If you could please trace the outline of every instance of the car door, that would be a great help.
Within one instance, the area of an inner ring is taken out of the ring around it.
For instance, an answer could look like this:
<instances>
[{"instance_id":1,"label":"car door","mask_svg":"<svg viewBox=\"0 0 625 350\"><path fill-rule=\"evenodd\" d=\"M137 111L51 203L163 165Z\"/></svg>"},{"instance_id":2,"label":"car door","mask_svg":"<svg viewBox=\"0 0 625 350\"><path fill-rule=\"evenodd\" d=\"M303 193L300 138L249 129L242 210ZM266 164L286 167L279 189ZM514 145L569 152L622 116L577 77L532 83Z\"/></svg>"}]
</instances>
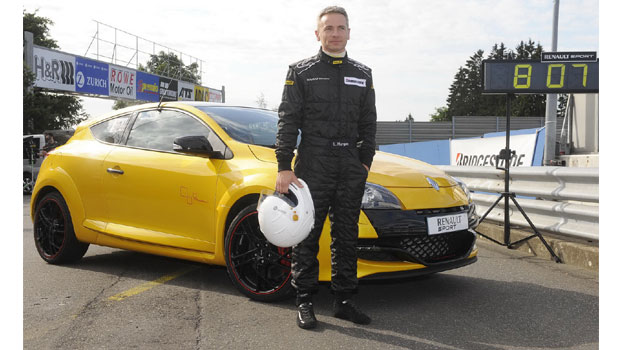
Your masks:
<instances>
[{"instance_id":1,"label":"car door","mask_svg":"<svg viewBox=\"0 0 625 350\"><path fill-rule=\"evenodd\" d=\"M180 136L203 136L210 140L212 131L198 118L182 111L171 109L140 111L127 135L126 147L117 147L109 153L104 162L105 175L104 182L109 219L106 231L110 234L139 241L199 251L214 252L214 234L212 230L215 212L215 189L217 181L217 170L212 160L204 155L190 155L173 151L173 141Z\"/></svg>"},{"instance_id":2,"label":"car door","mask_svg":"<svg viewBox=\"0 0 625 350\"><path fill-rule=\"evenodd\" d=\"M103 177L102 169L104 160L109 152L123 141L124 132L133 114L127 113L103 121L93 125L85 133L91 133L92 138L86 135L79 137L71 143L62 151L64 156L62 166L67 174L71 174L73 182L80 194L85 214L85 220L82 224L91 229L98 231L104 231L107 221L107 208L105 198L105 190L102 183Z\"/></svg>"}]
</instances>

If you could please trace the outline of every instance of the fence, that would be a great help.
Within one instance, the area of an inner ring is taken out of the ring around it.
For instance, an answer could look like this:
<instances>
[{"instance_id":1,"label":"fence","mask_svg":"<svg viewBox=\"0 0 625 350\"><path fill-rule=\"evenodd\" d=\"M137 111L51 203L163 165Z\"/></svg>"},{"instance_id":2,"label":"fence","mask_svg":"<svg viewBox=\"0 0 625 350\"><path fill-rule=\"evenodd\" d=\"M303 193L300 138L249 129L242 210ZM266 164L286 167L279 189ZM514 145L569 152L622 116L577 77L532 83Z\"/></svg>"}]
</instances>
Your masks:
<instances>
[{"instance_id":1,"label":"fence","mask_svg":"<svg viewBox=\"0 0 625 350\"><path fill-rule=\"evenodd\" d=\"M496 132L501 132L506 130L506 117L489 117L477 116L473 117L457 116L452 118L452 122L388 122L378 121L377 126L376 142L378 145L395 144L424 141L441 140L474 137L479 137L487 133ZM544 126L544 117L513 117L510 124L511 130L540 128ZM561 130L563 123L563 118L557 118L556 126L557 128L556 134L560 135Z\"/></svg>"},{"instance_id":2,"label":"fence","mask_svg":"<svg viewBox=\"0 0 625 350\"><path fill-rule=\"evenodd\" d=\"M518 194L517 200L538 230L596 241L599 241L599 168L536 167L518 167L510 169L510 191ZM498 193L504 191L504 172L493 167L437 166L442 170L466 183L473 193L472 197L478 214L483 215L498 198ZM519 226L529 227L529 225L511 200L510 202L510 223ZM503 222L504 218L504 202L502 199L486 219Z\"/></svg>"}]
</instances>

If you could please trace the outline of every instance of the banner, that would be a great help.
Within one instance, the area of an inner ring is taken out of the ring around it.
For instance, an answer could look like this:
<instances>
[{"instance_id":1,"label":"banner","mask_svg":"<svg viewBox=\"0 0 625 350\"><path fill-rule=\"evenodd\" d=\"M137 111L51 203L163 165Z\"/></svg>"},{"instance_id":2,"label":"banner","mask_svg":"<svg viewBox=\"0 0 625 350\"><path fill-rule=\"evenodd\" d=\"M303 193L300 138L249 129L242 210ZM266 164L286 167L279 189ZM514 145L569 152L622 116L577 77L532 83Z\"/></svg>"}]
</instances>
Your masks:
<instances>
[{"instance_id":1,"label":"banner","mask_svg":"<svg viewBox=\"0 0 625 350\"><path fill-rule=\"evenodd\" d=\"M222 102L222 92L223 91L219 90L208 88L209 92L209 101L212 102Z\"/></svg>"},{"instance_id":2,"label":"banner","mask_svg":"<svg viewBox=\"0 0 625 350\"><path fill-rule=\"evenodd\" d=\"M137 75L136 71L134 70L118 66L109 65L109 96L114 96L129 99L136 99L136 87L135 87Z\"/></svg>"},{"instance_id":3,"label":"banner","mask_svg":"<svg viewBox=\"0 0 625 350\"><path fill-rule=\"evenodd\" d=\"M80 57L76 57L76 91L88 93L108 96L109 93L108 78L109 69L108 64Z\"/></svg>"},{"instance_id":4,"label":"banner","mask_svg":"<svg viewBox=\"0 0 625 350\"><path fill-rule=\"evenodd\" d=\"M34 84L35 87L46 88L67 91L75 91L75 60L74 56L37 47L33 47L33 68L36 78Z\"/></svg>"},{"instance_id":5,"label":"banner","mask_svg":"<svg viewBox=\"0 0 625 350\"><path fill-rule=\"evenodd\" d=\"M148 101L159 102L159 76L137 71L137 90L136 99Z\"/></svg>"},{"instance_id":6,"label":"banner","mask_svg":"<svg viewBox=\"0 0 625 350\"><path fill-rule=\"evenodd\" d=\"M181 81L178 81L178 98L176 98L180 101L193 101L194 99L194 85L195 84Z\"/></svg>"},{"instance_id":7,"label":"banner","mask_svg":"<svg viewBox=\"0 0 625 350\"><path fill-rule=\"evenodd\" d=\"M195 85L194 90L194 100L197 101L209 101L209 92L208 88L205 88L201 86Z\"/></svg>"},{"instance_id":8,"label":"banner","mask_svg":"<svg viewBox=\"0 0 625 350\"><path fill-rule=\"evenodd\" d=\"M34 87L61 92L73 92L86 95L96 95L133 100L138 100L158 102L162 96L162 101L201 101L222 102L223 98L222 91L171 78L163 77L108 63L33 45L33 65L32 70L35 75Z\"/></svg>"},{"instance_id":9,"label":"banner","mask_svg":"<svg viewBox=\"0 0 625 350\"><path fill-rule=\"evenodd\" d=\"M505 136L455 140L450 141L450 165L455 166L481 166L492 167L496 166L496 158L505 146L506 140ZM531 134L519 135L510 136L510 150L517 152L512 157L510 164L511 167L532 166L532 162L536 143L536 133ZM504 161L500 159L499 166L504 166Z\"/></svg>"},{"instance_id":10,"label":"banner","mask_svg":"<svg viewBox=\"0 0 625 350\"><path fill-rule=\"evenodd\" d=\"M162 98L162 101L177 101L178 89L178 80L163 77L159 77L159 98Z\"/></svg>"}]
</instances>

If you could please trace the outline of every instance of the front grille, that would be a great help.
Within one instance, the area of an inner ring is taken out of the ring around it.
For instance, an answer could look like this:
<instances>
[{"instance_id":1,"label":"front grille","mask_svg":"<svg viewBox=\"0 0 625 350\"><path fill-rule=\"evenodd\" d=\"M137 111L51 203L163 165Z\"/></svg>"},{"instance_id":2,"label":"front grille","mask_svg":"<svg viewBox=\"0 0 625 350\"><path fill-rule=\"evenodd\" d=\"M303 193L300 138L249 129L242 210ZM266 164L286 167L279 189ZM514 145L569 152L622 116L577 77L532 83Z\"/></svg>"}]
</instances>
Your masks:
<instances>
[{"instance_id":1,"label":"front grille","mask_svg":"<svg viewBox=\"0 0 625 350\"><path fill-rule=\"evenodd\" d=\"M427 234L427 217L452 214L470 210L470 206L462 206L447 208L424 209L418 210L399 210L391 209L387 210L373 209L365 209L364 212L375 229L378 237L383 237L403 235L414 235Z\"/></svg>"},{"instance_id":2,"label":"front grille","mask_svg":"<svg viewBox=\"0 0 625 350\"><path fill-rule=\"evenodd\" d=\"M406 261L420 263L426 265L432 265L459 259L466 257L471 252L475 239L475 235L471 232L467 230L436 235L400 236L375 239L359 239L358 244L358 257L365 260L382 261Z\"/></svg>"}]
</instances>

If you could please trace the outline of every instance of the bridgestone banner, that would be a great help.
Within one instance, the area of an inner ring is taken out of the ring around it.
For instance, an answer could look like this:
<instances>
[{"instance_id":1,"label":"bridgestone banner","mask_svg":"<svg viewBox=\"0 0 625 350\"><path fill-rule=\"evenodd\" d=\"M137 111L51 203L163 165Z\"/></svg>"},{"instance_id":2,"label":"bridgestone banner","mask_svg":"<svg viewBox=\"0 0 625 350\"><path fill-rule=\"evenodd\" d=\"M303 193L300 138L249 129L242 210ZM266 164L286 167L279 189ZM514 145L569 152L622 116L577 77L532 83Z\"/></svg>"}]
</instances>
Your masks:
<instances>
[{"instance_id":1,"label":"bridgestone banner","mask_svg":"<svg viewBox=\"0 0 625 350\"><path fill-rule=\"evenodd\" d=\"M492 137L469 139L451 140L450 145L450 165L455 166L479 166L492 167L496 166L496 158L502 149L505 149L505 136L500 136L496 137ZM510 167L532 166L533 159L536 143L536 133L531 134L510 136L510 150L515 152L510 163ZM499 167L504 167L504 160L499 160Z\"/></svg>"}]
</instances>

